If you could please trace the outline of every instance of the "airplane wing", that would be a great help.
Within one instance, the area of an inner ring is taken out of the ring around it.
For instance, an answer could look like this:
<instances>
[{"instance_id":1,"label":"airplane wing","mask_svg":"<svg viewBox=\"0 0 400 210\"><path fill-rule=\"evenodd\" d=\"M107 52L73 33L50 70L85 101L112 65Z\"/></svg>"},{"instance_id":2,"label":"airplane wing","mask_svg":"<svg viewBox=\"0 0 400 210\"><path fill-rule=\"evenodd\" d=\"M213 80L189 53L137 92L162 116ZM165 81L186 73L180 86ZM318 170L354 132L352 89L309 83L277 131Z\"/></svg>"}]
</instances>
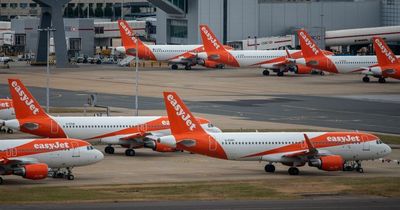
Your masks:
<instances>
[{"instance_id":1,"label":"airplane wing","mask_svg":"<svg viewBox=\"0 0 400 210\"><path fill-rule=\"evenodd\" d=\"M314 146L306 134L304 134L304 135L306 146L305 150L297 152L284 155L283 157L293 158L302 157L316 156L319 155L319 152Z\"/></svg>"},{"instance_id":2,"label":"airplane wing","mask_svg":"<svg viewBox=\"0 0 400 210\"><path fill-rule=\"evenodd\" d=\"M37 159L24 157L20 157L16 158L0 158L0 165L26 165L39 163L39 161Z\"/></svg>"},{"instance_id":3,"label":"airplane wing","mask_svg":"<svg viewBox=\"0 0 400 210\"><path fill-rule=\"evenodd\" d=\"M126 135L120 137L120 140L134 140L140 138L144 138L148 135L150 135L150 133L142 132L136 132L138 133L134 133Z\"/></svg>"}]
</instances>

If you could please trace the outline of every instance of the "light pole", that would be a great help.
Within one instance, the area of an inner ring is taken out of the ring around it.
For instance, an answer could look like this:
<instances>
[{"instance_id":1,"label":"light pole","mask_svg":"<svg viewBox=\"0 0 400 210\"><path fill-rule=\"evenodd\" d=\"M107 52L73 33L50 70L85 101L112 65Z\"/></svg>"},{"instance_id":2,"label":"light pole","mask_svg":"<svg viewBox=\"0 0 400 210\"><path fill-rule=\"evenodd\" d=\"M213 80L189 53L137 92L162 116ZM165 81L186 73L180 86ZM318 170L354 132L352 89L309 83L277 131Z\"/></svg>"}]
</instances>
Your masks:
<instances>
[{"instance_id":1,"label":"light pole","mask_svg":"<svg viewBox=\"0 0 400 210\"><path fill-rule=\"evenodd\" d=\"M138 109L138 84L139 80L138 76L139 78L138 69L139 60L138 53L139 49L138 48L138 39L137 41L138 37L136 32L135 34L136 48L136 59L135 57L136 65L135 71L136 73L136 83L135 81L136 88L135 105L136 112L136 116L140 115L139 114Z\"/></svg>"},{"instance_id":2,"label":"light pole","mask_svg":"<svg viewBox=\"0 0 400 210\"><path fill-rule=\"evenodd\" d=\"M49 113L49 98L50 92L49 87L50 71L49 64L50 46L50 32L56 30L53 28L48 27L46 28L38 29L38 31L46 31L47 33L47 38L46 36L47 42L47 58L46 75L46 112Z\"/></svg>"}]
</instances>

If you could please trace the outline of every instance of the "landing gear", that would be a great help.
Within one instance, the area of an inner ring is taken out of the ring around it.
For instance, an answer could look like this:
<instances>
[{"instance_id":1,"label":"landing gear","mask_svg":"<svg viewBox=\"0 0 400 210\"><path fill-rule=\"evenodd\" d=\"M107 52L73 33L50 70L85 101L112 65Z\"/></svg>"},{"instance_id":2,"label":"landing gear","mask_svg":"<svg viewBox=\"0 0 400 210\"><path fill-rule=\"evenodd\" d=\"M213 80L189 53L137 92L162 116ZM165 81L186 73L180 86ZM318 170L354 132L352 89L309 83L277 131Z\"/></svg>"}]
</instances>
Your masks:
<instances>
[{"instance_id":1,"label":"landing gear","mask_svg":"<svg viewBox=\"0 0 400 210\"><path fill-rule=\"evenodd\" d=\"M275 166L274 165L270 163L270 164L265 165L265 171L271 173L275 172Z\"/></svg>"},{"instance_id":2,"label":"landing gear","mask_svg":"<svg viewBox=\"0 0 400 210\"><path fill-rule=\"evenodd\" d=\"M270 73L269 70L265 69L267 70L265 70L261 73L265 76L269 76Z\"/></svg>"},{"instance_id":3,"label":"landing gear","mask_svg":"<svg viewBox=\"0 0 400 210\"><path fill-rule=\"evenodd\" d=\"M105 151L104 149L105 153L110 154L114 154L115 150L112 146L108 145L110 146L105 147Z\"/></svg>"},{"instance_id":4,"label":"landing gear","mask_svg":"<svg viewBox=\"0 0 400 210\"><path fill-rule=\"evenodd\" d=\"M284 76L284 72L280 71L277 73L277 76L282 77L280 76Z\"/></svg>"},{"instance_id":5,"label":"landing gear","mask_svg":"<svg viewBox=\"0 0 400 210\"><path fill-rule=\"evenodd\" d=\"M361 165L361 161L356 161L357 166L355 167L357 168L355 168L357 172L362 173L364 173L363 169Z\"/></svg>"},{"instance_id":6,"label":"landing gear","mask_svg":"<svg viewBox=\"0 0 400 210\"><path fill-rule=\"evenodd\" d=\"M288 170L289 175L299 175L299 169L295 167L290 167Z\"/></svg>"},{"instance_id":7,"label":"landing gear","mask_svg":"<svg viewBox=\"0 0 400 210\"><path fill-rule=\"evenodd\" d=\"M218 69L224 69L225 65L224 67L224 64L219 64L215 67Z\"/></svg>"},{"instance_id":8,"label":"landing gear","mask_svg":"<svg viewBox=\"0 0 400 210\"><path fill-rule=\"evenodd\" d=\"M131 149L127 149L125 152L125 155L128 156L135 156L135 150Z\"/></svg>"},{"instance_id":9,"label":"landing gear","mask_svg":"<svg viewBox=\"0 0 400 210\"><path fill-rule=\"evenodd\" d=\"M370 78L368 76L364 76L362 80L364 80L362 81L366 83L370 82Z\"/></svg>"},{"instance_id":10,"label":"landing gear","mask_svg":"<svg viewBox=\"0 0 400 210\"><path fill-rule=\"evenodd\" d=\"M171 67L172 70L177 70L178 69L178 65L174 64L172 64Z\"/></svg>"},{"instance_id":11,"label":"landing gear","mask_svg":"<svg viewBox=\"0 0 400 210\"><path fill-rule=\"evenodd\" d=\"M72 173L72 168L67 168L67 173L65 177L67 180L74 180L74 175Z\"/></svg>"},{"instance_id":12,"label":"landing gear","mask_svg":"<svg viewBox=\"0 0 400 210\"><path fill-rule=\"evenodd\" d=\"M325 72L324 71L320 71L320 76L324 76L325 74Z\"/></svg>"},{"instance_id":13,"label":"landing gear","mask_svg":"<svg viewBox=\"0 0 400 210\"><path fill-rule=\"evenodd\" d=\"M66 170L64 169L58 169L55 171L52 172L54 173L50 176L53 178L63 178L69 180L74 180L75 177L74 176L72 173L72 168L66 168Z\"/></svg>"},{"instance_id":14,"label":"landing gear","mask_svg":"<svg viewBox=\"0 0 400 210\"><path fill-rule=\"evenodd\" d=\"M14 131L12 129L8 128L7 131L8 134L13 134Z\"/></svg>"},{"instance_id":15,"label":"landing gear","mask_svg":"<svg viewBox=\"0 0 400 210\"><path fill-rule=\"evenodd\" d=\"M3 180L0 176L0 185L4 184L3 183Z\"/></svg>"},{"instance_id":16,"label":"landing gear","mask_svg":"<svg viewBox=\"0 0 400 210\"><path fill-rule=\"evenodd\" d=\"M185 70L191 70L191 66L190 65L186 65L185 68Z\"/></svg>"},{"instance_id":17,"label":"landing gear","mask_svg":"<svg viewBox=\"0 0 400 210\"><path fill-rule=\"evenodd\" d=\"M385 83L386 82L385 78L381 77L378 79L379 84L380 83Z\"/></svg>"}]
</instances>

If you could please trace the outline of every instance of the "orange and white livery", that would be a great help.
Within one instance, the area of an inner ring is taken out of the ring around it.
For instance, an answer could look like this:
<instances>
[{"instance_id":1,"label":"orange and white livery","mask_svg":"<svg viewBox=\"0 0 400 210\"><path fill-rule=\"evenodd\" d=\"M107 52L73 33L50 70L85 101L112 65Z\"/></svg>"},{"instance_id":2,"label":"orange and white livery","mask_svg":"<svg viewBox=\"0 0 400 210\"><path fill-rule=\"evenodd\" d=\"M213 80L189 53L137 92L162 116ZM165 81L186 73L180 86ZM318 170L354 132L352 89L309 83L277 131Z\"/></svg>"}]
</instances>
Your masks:
<instances>
[{"instance_id":1,"label":"orange and white livery","mask_svg":"<svg viewBox=\"0 0 400 210\"><path fill-rule=\"evenodd\" d=\"M180 98L173 92L164 92L164 97L166 109L171 123L171 129L172 135L160 137L157 141L161 143L178 149L222 159L245 161L266 161L270 163L265 166L266 172L274 172L276 167L272 164L278 162L291 167L288 171L290 175L295 175L299 174L298 166L308 165L314 167L327 171L351 170L355 169L360 172L363 172L360 161L380 158L386 156L391 152L391 148L385 144L377 137L371 134L359 132L252 132L230 133L210 133L204 130L194 119L194 117Z\"/></svg>"},{"instance_id":2,"label":"orange and white livery","mask_svg":"<svg viewBox=\"0 0 400 210\"><path fill-rule=\"evenodd\" d=\"M385 83L386 79L384 78L389 78L400 79L400 62L382 38L378 37L373 37L373 44L376 54L378 63L379 64L368 69L369 70L365 73L366 75L363 80L366 82L370 82L369 81L368 75L378 78L379 83Z\"/></svg>"},{"instance_id":3,"label":"orange and white livery","mask_svg":"<svg viewBox=\"0 0 400 210\"><path fill-rule=\"evenodd\" d=\"M133 31L126 22L125 20L118 20L118 25L120 30L121 38L123 46L115 48L118 52L125 53L129 55L136 56L136 44L138 49L138 56L140 59L158 61L165 61L170 63L172 69L178 69L178 65L184 65L186 70L190 70L192 66L198 64L203 65L210 68L223 68L222 64L217 62L199 59L197 54L205 51L202 45L148 45L144 43L138 38L135 35Z\"/></svg>"},{"instance_id":4,"label":"orange and white livery","mask_svg":"<svg viewBox=\"0 0 400 210\"><path fill-rule=\"evenodd\" d=\"M305 65L309 67L314 68L333 73L359 73L381 77L379 75L379 71L376 67L378 64L377 56L340 56L324 55L309 34L304 30L298 30L297 34L300 42L301 48L304 58L294 59L289 59L292 63ZM368 76L363 77L363 82L369 82ZM381 78L380 82L385 82ZM394 59L397 57L393 55Z\"/></svg>"},{"instance_id":5,"label":"orange and white livery","mask_svg":"<svg viewBox=\"0 0 400 210\"><path fill-rule=\"evenodd\" d=\"M81 140L64 138L57 138L55 139L26 139L4 140L0 140L0 175L17 175L27 179L36 180L46 178L49 174L50 171L54 178L58 178L63 177L73 181L72 167L77 167L84 166L96 163L102 160L104 156L101 152L95 149L87 142ZM0 176L0 184L4 183L3 180ZM65 172L61 171L66 168Z\"/></svg>"},{"instance_id":6,"label":"orange and white livery","mask_svg":"<svg viewBox=\"0 0 400 210\"><path fill-rule=\"evenodd\" d=\"M13 133L13 130L8 128L4 128L3 126L3 122L6 120L15 119L15 114L13 104L11 99L0 99L0 131L9 133Z\"/></svg>"},{"instance_id":7,"label":"orange and white livery","mask_svg":"<svg viewBox=\"0 0 400 210\"><path fill-rule=\"evenodd\" d=\"M49 115L44 111L36 100L19 79L8 79L11 96L15 107L16 119L5 121L4 126L42 137L57 138L67 137L88 140L99 140L103 143L108 145L105 149L106 154L114 154L114 149L111 145L120 145L126 148L125 154L130 157L135 155L134 149L143 147L150 148L159 152L170 152L175 151L175 149L159 144L154 140L163 135L170 135L170 127L168 117L164 116L127 116L105 117L57 117ZM206 129L211 132L220 132L220 130L212 125L208 120L201 118L197 118L198 122Z\"/></svg>"},{"instance_id":8,"label":"orange and white livery","mask_svg":"<svg viewBox=\"0 0 400 210\"><path fill-rule=\"evenodd\" d=\"M15 118L15 114L13 104L11 99L0 99L0 120L6 120L13 119Z\"/></svg>"},{"instance_id":9,"label":"orange and white livery","mask_svg":"<svg viewBox=\"0 0 400 210\"><path fill-rule=\"evenodd\" d=\"M302 65L288 65L287 58L289 57L295 59L303 57L300 50L228 50L222 47L222 45L210 28L206 25L200 25L200 32L206 53L200 53L199 57L210 60L211 61L220 62L233 67L257 67L265 69L262 74L266 76L270 74L269 70L276 72L278 76L283 76L285 72L291 71L300 74L309 74L312 70L312 68ZM329 52L323 52L327 54L333 54Z\"/></svg>"}]
</instances>

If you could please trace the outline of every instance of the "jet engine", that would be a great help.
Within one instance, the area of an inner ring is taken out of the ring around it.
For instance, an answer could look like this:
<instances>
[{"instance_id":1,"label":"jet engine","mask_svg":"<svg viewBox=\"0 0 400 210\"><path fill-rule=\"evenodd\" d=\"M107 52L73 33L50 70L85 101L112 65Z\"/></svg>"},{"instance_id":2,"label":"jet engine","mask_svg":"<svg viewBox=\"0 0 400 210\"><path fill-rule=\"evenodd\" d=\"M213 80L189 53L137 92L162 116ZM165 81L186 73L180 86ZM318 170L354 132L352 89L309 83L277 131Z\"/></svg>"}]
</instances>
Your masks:
<instances>
[{"instance_id":1,"label":"jet engine","mask_svg":"<svg viewBox=\"0 0 400 210\"><path fill-rule=\"evenodd\" d=\"M342 157L338 155L331 155L329 156L325 156L321 157L318 159L311 159L309 162L309 166L316 167L320 169L320 170L329 171L336 171L343 170L343 167L344 161Z\"/></svg>"},{"instance_id":2,"label":"jet engine","mask_svg":"<svg viewBox=\"0 0 400 210\"><path fill-rule=\"evenodd\" d=\"M38 164L34 164L26 165L22 167L15 169L14 168L13 174L16 175L21 176L24 178L33 180L37 180L46 178L48 174L48 167L46 164L40 163Z\"/></svg>"},{"instance_id":3,"label":"jet engine","mask_svg":"<svg viewBox=\"0 0 400 210\"><path fill-rule=\"evenodd\" d=\"M156 141L153 141L145 143L145 147L147 148L151 148L153 151L162 152L173 152L177 151L176 149L165 145L160 143L157 143Z\"/></svg>"},{"instance_id":4,"label":"jet engine","mask_svg":"<svg viewBox=\"0 0 400 210\"><path fill-rule=\"evenodd\" d=\"M295 65L297 66L293 67L294 68L294 72L297 74L310 74L312 70L312 68L302 65Z\"/></svg>"}]
</instances>

